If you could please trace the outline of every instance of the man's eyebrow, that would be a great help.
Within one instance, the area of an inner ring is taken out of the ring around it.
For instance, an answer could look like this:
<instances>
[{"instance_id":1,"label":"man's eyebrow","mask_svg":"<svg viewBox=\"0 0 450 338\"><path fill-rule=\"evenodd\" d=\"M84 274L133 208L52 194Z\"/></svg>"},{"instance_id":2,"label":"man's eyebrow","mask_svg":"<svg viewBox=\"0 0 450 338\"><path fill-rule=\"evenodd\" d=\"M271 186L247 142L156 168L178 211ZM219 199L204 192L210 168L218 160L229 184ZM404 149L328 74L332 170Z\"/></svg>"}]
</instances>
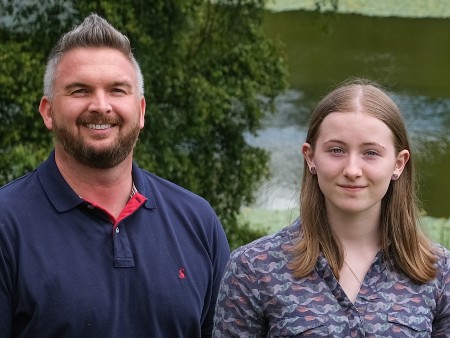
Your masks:
<instances>
[{"instance_id":1,"label":"man's eyebrow","mask_svg":"<svg viewBox=\"0 0 450 338\"><path fill-rule=\"evenodd\" d=\"M131 88L133 87L132 84L127 81L116 81L111 84L111 87L126 87Z\"/></svg>"},{"instance_id":2,"label":"man's eyebrow","mask_svg":"<svg viewBox=\"0 0 450 338\"><path fill-rule=\"evenodd\" d=\"M74 83L70 83L65 86L64 85L64 90L66 91L70 90L74 88L83 88L90 87L87 84L79 82L72 82Z\"/></svg>"},{"instance_id":3,"label":"man's eyebrow","mask_svg":"<svg viewBox=\"0 0 450 338\"><path fill-rule=\"evenodd\" d=\"M66 85L64 88L65 91L69 91L74 88L90 88L91 86L85 83L81 82L74 82ZM124 87L131 88L133 87L132 84L127 81L118 81L111 83L110 87Z\"/></svg>"}]
</instances>

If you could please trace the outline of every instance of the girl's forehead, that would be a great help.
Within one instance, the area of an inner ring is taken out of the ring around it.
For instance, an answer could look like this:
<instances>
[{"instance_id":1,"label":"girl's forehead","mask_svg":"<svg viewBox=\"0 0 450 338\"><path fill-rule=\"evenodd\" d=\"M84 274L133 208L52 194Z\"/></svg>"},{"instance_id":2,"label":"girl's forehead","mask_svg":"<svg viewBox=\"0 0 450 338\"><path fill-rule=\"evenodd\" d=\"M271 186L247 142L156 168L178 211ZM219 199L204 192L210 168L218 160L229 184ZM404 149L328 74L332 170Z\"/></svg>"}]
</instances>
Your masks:
<instances>
[{"instance_id":1,"label":"girl's forehead","mask_svg":"<svg viewBox=\"0 0 450 338\"><path fill-rule=\"evenodd\" d=\"M370 114L358 112L338 112L334 113L331 113L324 118L319 128L317 138L340 138L348 140L359 139L378 141L393 141L393 134L391 130L384 122Z\"/></svg>"},{"instance_id":2,"label":"girl's forehead","mask_svg":"<svg viewBox=\"0 0 450 338\"><path fill-rule=\"evenodd\" d=\"M376 117L370 114L363 112L357 111L355 112L334 112L329 114L322 120L321 127L324 125L337 125L341 127L341 128L345 128L365 125L370 126L390 129L383 121Z\"/></svg>"}]
</instances>

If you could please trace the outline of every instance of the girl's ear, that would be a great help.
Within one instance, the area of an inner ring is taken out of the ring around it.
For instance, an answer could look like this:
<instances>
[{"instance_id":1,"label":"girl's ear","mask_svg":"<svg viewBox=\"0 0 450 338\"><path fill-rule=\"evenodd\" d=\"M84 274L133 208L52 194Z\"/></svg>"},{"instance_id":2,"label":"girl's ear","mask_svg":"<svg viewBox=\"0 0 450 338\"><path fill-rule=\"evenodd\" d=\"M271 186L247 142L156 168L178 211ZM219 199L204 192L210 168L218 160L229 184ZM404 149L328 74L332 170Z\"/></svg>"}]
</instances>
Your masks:
<instances>
[{"instance_id":1,"label":"girl's ear","mask_svg":"<svg viewBox=\"0 0 450 338\"><path fill-rule=\"evenodd\" d=\"M314 153L312 148L310 144L308 143L304 143L301 150L304 158L306 161L309 167L309 168L314 167L315 167L314 160Z\"/></svg>"},{"instance_id":2,"label":"girl's ear","mask_svg":"<svg viewBox=\"0 0 450 338\"><path fill-rule=\"evenodd\" d=\"M405 150L400 151L398 155L397 156L394 173L392 174L397 175L398 178L399 177L403 171L405 166L408 161L410 157L410 155L409 151L405 149Z\"/></svg>"}]
</instances>

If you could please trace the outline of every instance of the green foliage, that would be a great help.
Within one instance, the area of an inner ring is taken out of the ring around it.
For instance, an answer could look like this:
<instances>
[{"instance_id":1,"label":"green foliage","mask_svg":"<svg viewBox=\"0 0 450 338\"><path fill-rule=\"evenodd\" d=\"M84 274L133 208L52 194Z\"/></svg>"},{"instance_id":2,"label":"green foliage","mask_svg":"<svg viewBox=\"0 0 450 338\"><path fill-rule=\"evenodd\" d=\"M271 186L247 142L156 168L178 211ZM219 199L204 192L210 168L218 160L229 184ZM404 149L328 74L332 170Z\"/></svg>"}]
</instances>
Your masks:
<instances>
[{"instance_id":1,"label":"green foliage","mask_svg":"<svg viewBox=\"0 0 450 338\"><path fill-rule=\"evenodd\" d=\"M14 41L1 39L5 42L0 45L0 136L0 183L4 183L34 168L42 159L42 154L39 150L49 144L52 136L45 132L44 126L37 111L37 107L39 103L42 74L42 67L39 59L43 55L30 49L30 40Z\"/></svg>"},{"instance_id":2,"label":"green foliage","mask_svg":"<svg viewBox=\"0 0 450 338\"><path fill-rule=\"evenodd\" d=\"M70 13L69 9L64 8L54 1L49 1L47 9L37 1L22 2L12 0L0 2L0 66L0 185L5 183L35 168L47 155L51 147L51 134L47 132L38 111L38 107L42 91L42 81L45 61L51 45L57 38L60 32L71 20L67 20Z\"/></svg>"},{"instance_id":3,"label":"green foliage","mask_svg":"<svg viewBox=\"0 0 450 338\"><path fill-rule=\"evenodd\" d=\"M273 100L285 87L286 72L284 63L274 43L263 34L262 25L264 0L233 0L209 2L202 0L153 0L150 6L146 1L79 1L71 3L54 0L45 5L37 1L36 5L45 6L46 10L38 10L31 1L14 12L13 0L0 3L0 13L16 14L22 19L7 27L1 26L0 68L1 104L0 118L2 158L8 159L0 170L0 182L21 174L44 159L51 143L49 134L43 126L37 108L41 92L41 82L45 58L58 36L91 12L95 12L104 17L130 38L145 78L147 106L146 123L135 152L135 157L140 166L193 191L207 199L215 209L224 225L232 248L247 242L263 234L237 219L241 206L252 202L254 192L260 181L268 175L268 153L261 149L249 146L245 140L246 133L256 133L263 113L273 108Z\"/></svg>"},{"instance_id":4,"label":"green foliage","mask_svg":"<svg viewBox=\"0 0 450 338\"><path fill-rule=\"evenodd\" d=\"M427 216L424 216L422 220L425 226L425 230L432 240L437 242L441 244L450 249L450 219L442 218L435 218Z\"/></svg>"}]
</instances>

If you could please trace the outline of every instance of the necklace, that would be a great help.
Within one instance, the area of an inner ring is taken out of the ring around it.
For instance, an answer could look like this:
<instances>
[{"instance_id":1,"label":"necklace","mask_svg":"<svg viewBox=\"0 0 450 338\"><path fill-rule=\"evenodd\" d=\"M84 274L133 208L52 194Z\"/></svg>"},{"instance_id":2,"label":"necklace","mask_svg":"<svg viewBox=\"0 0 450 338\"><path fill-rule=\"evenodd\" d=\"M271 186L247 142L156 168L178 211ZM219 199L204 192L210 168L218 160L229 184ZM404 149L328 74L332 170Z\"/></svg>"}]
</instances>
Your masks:
<instances>
[{"instance_id":1,"label":"necklace","mask_svg":"<svg viewBox=\"0 0 450 338\"><path fill-rule=\"evenodd\" d=\"M359 283L361 285L363 284L361 280L360 280L356 274L346 261L344 259L344 264L346 265L349 270L353 275Z\"/></svg>"}]
</instances>

